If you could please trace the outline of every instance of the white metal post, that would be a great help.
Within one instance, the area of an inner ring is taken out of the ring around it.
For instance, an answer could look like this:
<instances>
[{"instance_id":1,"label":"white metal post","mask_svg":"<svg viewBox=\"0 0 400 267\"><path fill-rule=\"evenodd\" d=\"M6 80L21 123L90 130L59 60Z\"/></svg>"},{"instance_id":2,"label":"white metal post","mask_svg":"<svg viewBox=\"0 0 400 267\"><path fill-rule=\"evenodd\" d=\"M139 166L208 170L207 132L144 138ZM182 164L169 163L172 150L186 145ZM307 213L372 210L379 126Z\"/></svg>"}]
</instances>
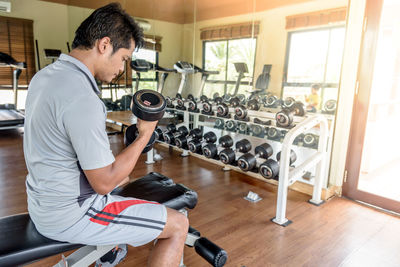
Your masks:
<instances>
[{"instance_id":1,"label":"white metal post","mask_svg":"<svg viewBox=\"0 0 400 267\"><path fill-rule=\"evenodd\" d=\"M283 141L282 146L280 164L277 202L276 215L272 220L274 222L282 226L286 226L291 223L286 217L287 194L289 183L289 173L290 175L290 184L294 182L294 178L293 174L299 174L307 168L307 169L317 164L317 169L313 192L313 197L311 201L314 204L321 204L321 198L323 176L325 172L328 136L328 123L325 117L321 115L316 115L306 119L288 132ZM300 134L305 132L312 128L320 123L320 137L318 147L318 153L307 162L289 172L290 168L290 151L295 138Z\"/></svg>"},{"instance_id":2,"label":"white metal post","mask_svg":"<svg viewBox=\"0 0 400 267\"><path fill-rule=\"evenodd\" d=\"M144 162L147 164L151 164L155 163L154 158L154 149L151 149L151 150L147 152L147 160Z\"/></svg>"},{"instance_id":3,"label":"white metal post","mask_svg":"<svg viewBox=\"0 0 400 267\"><path fill-rule=\"evenodd\" d=\"M320 134L318 146L318 152L322 154L322 158L316 166L316 174L314 183L312 199L308 201L313 204L318 205L322 204L324 202L321 198L323 182L325 180L324 177L326 174L326 169L328 137L329 130L328 129L328 125L327 121L322 120L320 126Z\"/></svg>"}]
</instances>

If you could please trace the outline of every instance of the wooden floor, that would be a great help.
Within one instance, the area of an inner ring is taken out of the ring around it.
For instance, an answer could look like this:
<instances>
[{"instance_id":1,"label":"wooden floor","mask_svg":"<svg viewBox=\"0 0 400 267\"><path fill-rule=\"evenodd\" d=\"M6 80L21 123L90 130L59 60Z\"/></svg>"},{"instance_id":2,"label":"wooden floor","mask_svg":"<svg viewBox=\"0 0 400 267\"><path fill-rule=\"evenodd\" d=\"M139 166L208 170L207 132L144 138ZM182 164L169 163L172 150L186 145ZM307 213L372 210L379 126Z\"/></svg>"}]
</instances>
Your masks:
<instances>
[{"instance_id":1,"label":"wooden floor","mask_svg":"<svg viewBox=\"0 0 400 267\"><path fill-rule=\"evenodd\" d=\"M308 204L309 196L290 190L288 198L287 217L294 222L285 228L270 222L275 213L276 187L245 175L233 172L224 172L217 166L193 157L181 158L177 152L171 152L164 148L159 148L164 160L153 165L144 165L144 156L131 175L132 180L152 171L157 171L198 192L199 202L195 209L189 212L190 224L227 251L229 256L226 266L242 267L287 266L400 266L400 219L348 200L335 197L319 207ZM15 131L1 131L0 136L0 217L26 211L25 179L26 171L22 148L22 133ZM129 256L118 266L145 266L151 244L138 248L129 247ZM185 262L188 267L210 266L190 248L185 248ZM121 136L110 136L111 147L115 153L121 150L123 146ZM243 199L249 190L258 193L263 199L257 203L251 203ZM51 266L59 260L61 256L55 256L36 263L31 266Z\"/></svg>"}]
</instances>

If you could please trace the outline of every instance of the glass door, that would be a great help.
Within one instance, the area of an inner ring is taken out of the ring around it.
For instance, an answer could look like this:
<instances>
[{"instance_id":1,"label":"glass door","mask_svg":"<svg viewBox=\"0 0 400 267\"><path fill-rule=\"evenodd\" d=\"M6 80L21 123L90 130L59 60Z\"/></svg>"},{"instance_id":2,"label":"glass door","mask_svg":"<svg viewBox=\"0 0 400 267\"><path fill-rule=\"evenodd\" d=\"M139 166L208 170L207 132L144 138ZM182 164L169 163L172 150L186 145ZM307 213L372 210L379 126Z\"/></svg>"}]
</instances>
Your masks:
<instances>
[{"instance_id":1,"label":"glass door","mask_svg":"<svg viewBox=\"0 0 400 267\"><path fill-rule=\"evenodd\" d=\"M343 188L343 194L348 197L400 213L400 15L400 0L368 0L366 10L366 25L361 52L359 75L359 86L355 97L349 148L346 166L347 174Z\"/></svg>"}]
</instances>

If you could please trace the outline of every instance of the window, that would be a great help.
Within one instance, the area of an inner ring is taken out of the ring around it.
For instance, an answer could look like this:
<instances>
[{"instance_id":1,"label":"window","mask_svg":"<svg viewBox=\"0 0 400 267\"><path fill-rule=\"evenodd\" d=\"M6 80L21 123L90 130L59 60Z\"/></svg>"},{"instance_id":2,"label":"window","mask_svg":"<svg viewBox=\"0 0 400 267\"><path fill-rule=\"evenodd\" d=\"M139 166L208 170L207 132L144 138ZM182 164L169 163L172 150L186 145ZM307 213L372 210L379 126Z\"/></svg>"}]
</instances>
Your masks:
<instances>
[{"instance_id":1,"label":"window","mask_svg":"<svg viewBox=\"0 0 400 267\"><path fill-rule=\"evenodd\" d=\"M149 71L149 72L140 73L140 76L139 89L146 89L157 90L158 81L158 77L157 72L153 71ZM132 58L132 60L139 59L143 59L156 65L158 65L158 52L154 50L144 49L143 48L138 51L133 53ZM133 85L135 88L136 84L137 76L135 72L133 70L132 73L132 80L134 83Z\"/></svg>"},{"instance_id":2,"label":"window","mask_svg":"<svg viewBox=\"0 0 400 267\"><path fill-rule=\"evenodd\" d=\"M27 68L23 70L18 80L17 105L17 109L24 109L26 96L27 92L26 89L31 79L35 73L35 64L33 38L33 21L24 19L5 17L0 16L0 51L9 55L19 62L24 62L27 64ZM0 104L9 103L14 103L14 92L11 90L13 82L13 68L9 67L0 67Z\"/></svg>"},{"instance_id":3,"label":"window","mask_svg":"<svg viewBox=\"0 0 400 267\"><path fill-rule=\"evenodd\" d=\"M219 71L219 75L210 75L205 86L203 93L208 96L212 96L216 92L222 95L226 93L233 94L235 89L235 85L238 77L238 73L235 69L234 63L242 62L247 64L248 72L241 81L238 94L247 94L246 91L252 88L252 79L254 71L255 54L256 42L256 38L243 38L239 39L224 40L212 41L203 41L203 68L206 70Z\"/></svg>"},{"instance_id":4,"label":"window","mask_svg":"<svg viewBox=\"0 0 400 267\"><path fill-rule=\"evenodd\" d=\"M300 31L289 33L286 62L285 67L285 74L282 93L282 98L292 97L305 103L305 95L311 94L311 86L316 83L321 85L320 96L322 105L327 101L331 99L337 100L338 90L344 45L345 31L345 27L336 27L332 28L326 28L314 30Z\"/></svg>"}]
</instances>

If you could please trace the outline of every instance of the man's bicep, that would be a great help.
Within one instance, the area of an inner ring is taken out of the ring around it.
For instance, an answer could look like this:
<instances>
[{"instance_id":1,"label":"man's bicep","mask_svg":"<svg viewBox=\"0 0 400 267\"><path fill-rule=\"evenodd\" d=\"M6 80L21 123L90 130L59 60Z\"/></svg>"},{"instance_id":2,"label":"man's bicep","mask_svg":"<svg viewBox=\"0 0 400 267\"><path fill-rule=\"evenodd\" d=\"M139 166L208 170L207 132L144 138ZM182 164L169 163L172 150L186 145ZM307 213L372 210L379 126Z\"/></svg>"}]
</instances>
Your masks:
<instances>
[{"instance_id":1,"label":"man's bicep","mask_svg":"<svg viewBox=\"0 0 400 267\"><path fill-rule=\"evenodd\" d=\"M109 187L108 185L107 187L107 182L109 179L109 174L111 171L112 164L109 165L101 168L88 170L83 170L86 177L92 188L98 193L104 195L110 192Z\"/></svg>"}]
</instances>

